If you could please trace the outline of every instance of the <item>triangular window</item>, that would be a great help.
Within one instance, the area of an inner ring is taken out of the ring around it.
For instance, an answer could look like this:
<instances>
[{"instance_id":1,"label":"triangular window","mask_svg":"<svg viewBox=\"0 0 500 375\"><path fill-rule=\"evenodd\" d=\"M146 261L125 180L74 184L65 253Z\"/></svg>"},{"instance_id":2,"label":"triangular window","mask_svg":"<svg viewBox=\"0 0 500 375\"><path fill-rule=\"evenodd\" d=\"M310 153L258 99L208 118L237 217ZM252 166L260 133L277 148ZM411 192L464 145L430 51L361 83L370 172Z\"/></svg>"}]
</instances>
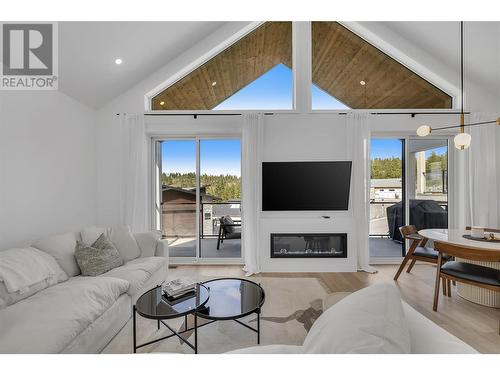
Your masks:
<instances>
[{"instance_id":1,"label":"triangular window","mask_svg":"<svg viewBox=\"0 0 500 375\"><path fill-rule=\"evenodd\" d=\"M334 108L334 102L338 102L353 109L375 108L380 109L406 109L451 108L452 102L451 96L441 90L397 61L369 43L337 22L312 22L312 109L346 109L341 106ZM319 89L331 96L333 100L327 101L324 95L317 94ZM326 102L332 108L324 108Z\"/></svg>"},{"instance_id":2,"label":"triangular window","mask_svg":"<svg viewBox=\"0 0 500 375\"><path fill-rule=\"evenodd\" d=\"M224 109L244 110L253 109L293 109L292 38L292 22L266 22L184 77L153 98L152 103L152 110L201 110Z\"/></svg>"}]
</instances>

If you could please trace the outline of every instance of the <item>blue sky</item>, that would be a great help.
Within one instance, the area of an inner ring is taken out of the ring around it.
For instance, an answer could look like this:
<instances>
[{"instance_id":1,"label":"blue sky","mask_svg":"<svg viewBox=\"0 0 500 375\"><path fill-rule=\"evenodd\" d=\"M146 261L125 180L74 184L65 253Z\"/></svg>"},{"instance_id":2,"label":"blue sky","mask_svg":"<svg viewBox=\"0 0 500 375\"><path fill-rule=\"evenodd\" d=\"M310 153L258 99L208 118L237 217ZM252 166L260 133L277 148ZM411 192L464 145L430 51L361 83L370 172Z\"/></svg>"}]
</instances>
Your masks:
<instances>
[{"instance_id":1,"label":"blue sky","mask_svg":"<svg viewBox=\"0 0 500 375\"><path fill-rule=\"evenodd\" d=\"M401 145L401 141L398 139L371 139L370 154L371 159L378 158L382 158L401 157L402 153ZM447 147L440 147L425 152L426 158L430 156L433 151L440 155L446 153Z\"/></svg>"},{"instance_id":2,"label":"blue sky","mask_svg":"<svg viewBox=\"0 0 500 375\"><path fill-rule=\"evenodd\" d=\"M214 108L214 110L248 110L255 109L262 110L285 109L292 109L293 105L293 75L291 70L283 64L279 64L239 91ZM313 109L349 109L344 105L331 96L314 85L312 85L312 97Z\"/></svg>"},{"instance_id":3,"label":"blue sky","mask_svg":"<svg viewBox=\"0 0 500 375\"><path fill-rule=\"evenodd\" d=\"M241 175L241 145L239 139L217 140L200 140L200 174L218 175L222 174ZM182 173L195 172L196 168L196 142L193 140L167 140L162 143L162 172L167 173L177 172Z\"/></svg>"}]
</instances>

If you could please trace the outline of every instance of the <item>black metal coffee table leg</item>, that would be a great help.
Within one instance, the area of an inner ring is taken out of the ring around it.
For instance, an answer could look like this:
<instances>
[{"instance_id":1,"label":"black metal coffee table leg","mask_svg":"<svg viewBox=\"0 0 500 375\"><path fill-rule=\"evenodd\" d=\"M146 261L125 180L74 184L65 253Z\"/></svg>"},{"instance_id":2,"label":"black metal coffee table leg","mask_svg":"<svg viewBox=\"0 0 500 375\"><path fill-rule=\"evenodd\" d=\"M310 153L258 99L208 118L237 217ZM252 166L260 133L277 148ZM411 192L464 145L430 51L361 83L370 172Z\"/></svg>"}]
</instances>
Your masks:
<instances>
[{"instance_id":1,"label":"black metal coffee table leg","mask_svg":"<svg viewBox=\"0 0 500 375\"><path fill-rule=\"evenodd\" d=\"M194 325L195 343L194 345L195 349L195 354L198 354L198 349L197 326L197 313L195 310L194 315Z\"/></svg>"},{"instance_id":2,"label":"black metal coffee table leg","mask_svg":"<svg viewBox=\"0 0 500 375\"><path fill-rule=\"evenodd\" d=\"M258 309L257 312L257 344L260 345L260 309Z\"/></svg>"},{"instance_id":3,"label":"black metal coffee table leg","mask_svg":"<svg viewBox=\"0 0 500 375\"><path fill-rule=\"evenodd\" d=\"M133 309L133 352L136 353L136 317L136 307L134 304Z\"/></svg>"}]
</instances>

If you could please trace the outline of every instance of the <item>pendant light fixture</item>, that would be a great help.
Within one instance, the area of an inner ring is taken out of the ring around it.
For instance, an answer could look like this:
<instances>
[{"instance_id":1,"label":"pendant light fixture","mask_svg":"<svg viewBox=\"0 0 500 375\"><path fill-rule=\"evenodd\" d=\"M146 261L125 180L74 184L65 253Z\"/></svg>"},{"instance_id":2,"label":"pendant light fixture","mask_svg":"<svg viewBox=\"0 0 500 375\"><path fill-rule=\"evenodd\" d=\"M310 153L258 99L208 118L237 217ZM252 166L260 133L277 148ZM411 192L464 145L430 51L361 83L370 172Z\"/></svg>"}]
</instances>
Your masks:
<instances>
[{"instance_id":1,"label":"pendant light fixture","mask_svg":"<svg viewBox=\"0 0 500 375\"><path fill-rule=\"evenodd\" d=\"M465 124L464 103L464 69L463 36L463 28L464 24L462 20L460 23L460 69L461 99L460 120L460 124L456 125L433 128L428 125L421 125L416 132L418 136L423 137L427 136L433 132L433 131L446 129L459 128L459 133L454 138L454 144L457 149L462 150L469 148L471 143L471 135L465 132L465 127L480 125L491 124L495 123L500 126L500 118L492 121L488 121Z\"/></svg>"}]
</instances>

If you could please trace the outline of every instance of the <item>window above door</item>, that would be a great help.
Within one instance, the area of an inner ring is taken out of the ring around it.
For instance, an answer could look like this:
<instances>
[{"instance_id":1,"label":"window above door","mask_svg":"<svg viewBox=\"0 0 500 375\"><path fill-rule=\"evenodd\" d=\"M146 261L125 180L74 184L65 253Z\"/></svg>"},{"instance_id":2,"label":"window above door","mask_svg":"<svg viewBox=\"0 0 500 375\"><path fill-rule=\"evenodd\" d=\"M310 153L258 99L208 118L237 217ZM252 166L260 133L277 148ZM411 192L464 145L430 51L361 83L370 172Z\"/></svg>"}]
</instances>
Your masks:
<instances>
[{"instance_id":1,"label":"window above door","mask_svg":"<svg viewBox=\"0 0 500 375\"><path fill-rule=\"evenodd\" d=\"M288 109L293 109L292 39L292 22L266 22L181 79L152 98L152 110L224 110L233 109L237 110Z\"/></svg>"}]
</instances>

